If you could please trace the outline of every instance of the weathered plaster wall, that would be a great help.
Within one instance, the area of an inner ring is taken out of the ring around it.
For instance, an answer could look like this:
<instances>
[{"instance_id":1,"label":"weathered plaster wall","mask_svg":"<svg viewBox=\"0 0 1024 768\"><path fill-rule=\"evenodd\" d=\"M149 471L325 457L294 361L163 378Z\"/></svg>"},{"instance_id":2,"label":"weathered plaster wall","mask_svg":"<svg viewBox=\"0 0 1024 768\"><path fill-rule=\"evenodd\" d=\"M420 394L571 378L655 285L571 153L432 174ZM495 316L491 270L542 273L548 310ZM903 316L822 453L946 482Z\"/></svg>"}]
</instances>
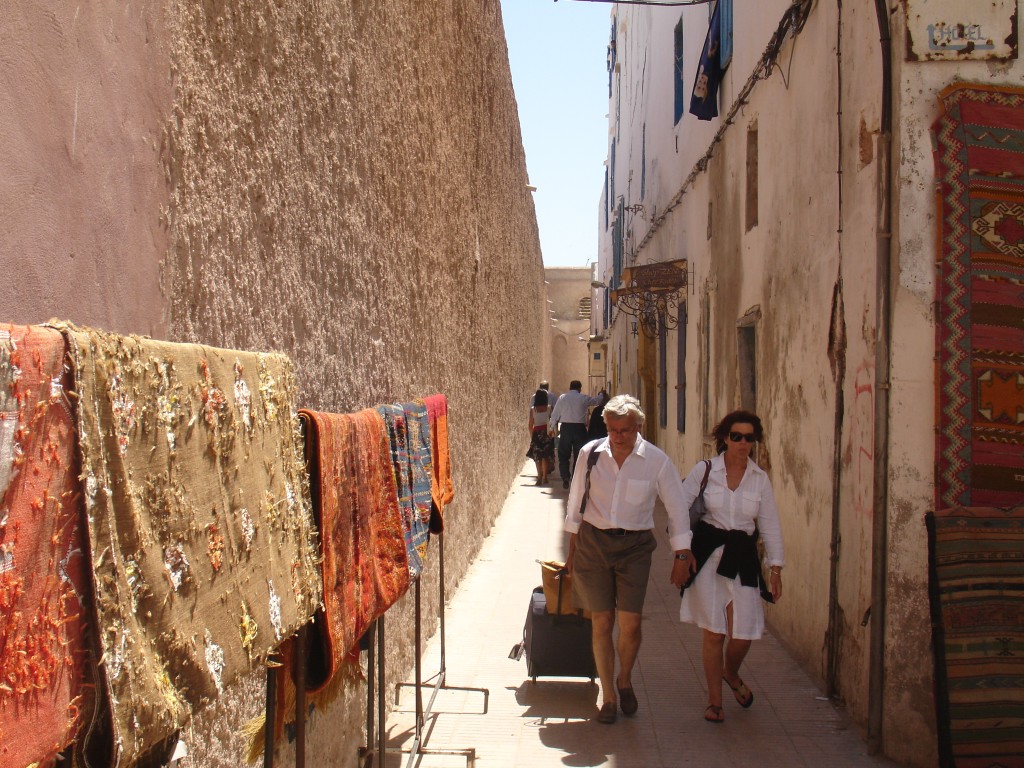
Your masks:
<instances>
[{"instance_id":1,"label":"weathered plaster wall","mask_svg":"<svg viewBox=\"0 0 1024 768\"><path fill-rule=\"evenodd\" d=\"M934 313L936 262L939 253L936 238L935 177L930 127L940 114L938 95L947 86L958 81L1019 87L1024 78L1024 60L999 61L904 62L905 20L903 3L894 17L893 39L898 43L895 58L895 80L901 96L896 105L894 139L899 175L897 185L898 215L894 223L895 259L893 301L893 327L899 329L893 345L890 469L890 500L888 580L890 607L887 641L895 656L886 671L886 709L901 714L885 743L886 751L909 762L921 759L913 752L921 734L934 734L934 704L930 694L932 682L930 621L927 592L927 552L923 515L934 506L934 362L935 346Z\"/></svg>"},{"instance_id":2,"label":"weathered plaster wall","mask_svg":"<svg viewBox=\"0 0 1024 768\"><path fill-rule=\"evenodd\" d=\"M449 396L455 498L446 518L446 586L450 595L485 537L527 449L522 408L550 360L536 345L547 333L542 264L497 0L399 0L280 3L240 0L213 3L168 0L128 6L105 2L52 9L20 1L0 30L0 199L14 226L0 247L0 304L7 319L29 323L55 315L105 328L224 346L286 352L296 362L301 406L344 411L441 391ZM236 766L242 762L241 725L262 709L263 674L255 669L186 729L191 766ZM365 687L351 684L328 710L312 715L307 751L325 764L354 766L364 724ZM408 679L412 663L412 599L405 598L388 614L389 679ZM426 636L436 624L438 562L430 558L422 592ZM293 742L278 749L281 766L293 760Z\"/></svg>"},{"instance_id":3,"label":"weathered plaster wall","mask_svg":"<svg viewBox=\"0 0 1024 768\"><path fill-rule=\"evenodd\" d=\"M165 10L161 3L126 4L105 0L83 4L20 0L4 4L0 26L0 207L3 211L3 237L0 241L0 312L5 320L21 323L41 322L56 316L116 331L165 336L168 322L157 284L161 260L166 254L168 238L165 214L170 192L162 166L164 123L172 108L173 88L169 73Z\"/></svg>"}]
</instances>

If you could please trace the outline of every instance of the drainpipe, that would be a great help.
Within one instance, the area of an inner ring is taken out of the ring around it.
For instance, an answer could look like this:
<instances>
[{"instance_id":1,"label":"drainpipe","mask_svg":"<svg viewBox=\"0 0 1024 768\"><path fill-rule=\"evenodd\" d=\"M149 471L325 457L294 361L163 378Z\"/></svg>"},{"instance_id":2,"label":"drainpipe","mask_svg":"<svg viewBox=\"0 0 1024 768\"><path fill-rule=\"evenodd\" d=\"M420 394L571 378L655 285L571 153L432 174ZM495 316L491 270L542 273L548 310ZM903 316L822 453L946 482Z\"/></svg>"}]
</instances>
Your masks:
<instances>
[{"instance_id":1,"label":"drainpipe","mask_svg":"<svg viewBox=\"0 0 1024 768\"><path fill-rule=\"evenodd\" d=\"M871 621L869 667L868 747L870 754L877 754L882 748L884 706L887 554L888 544L888 461L891 355L892 204L891 174L892 160L892 54L889 23L889 13L886 0L874 0L879 29L882 72L882 87L881 122L877 145L878 170L877 183L876 320L873 499L871 605Z\"/></svg>"}]
</instances>

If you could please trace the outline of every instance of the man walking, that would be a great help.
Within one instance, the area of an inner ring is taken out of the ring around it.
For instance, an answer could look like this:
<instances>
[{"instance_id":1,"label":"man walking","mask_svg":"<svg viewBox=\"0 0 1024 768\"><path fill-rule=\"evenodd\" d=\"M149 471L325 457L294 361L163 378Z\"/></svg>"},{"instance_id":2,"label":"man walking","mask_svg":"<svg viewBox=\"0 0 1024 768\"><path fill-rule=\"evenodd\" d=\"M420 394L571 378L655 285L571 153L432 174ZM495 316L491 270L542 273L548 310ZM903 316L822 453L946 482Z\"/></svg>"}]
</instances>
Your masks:
<instances>
[{"instance_id":1,"label":"man walking","mask_svg":"<svg viewBox=\"0 0 1024 768\"><path fill-rule=\"evenodd\" d=\"M630 676L641 644L641 618L653 553L655 546L653 510L656 499L660 497L668 513L670 544L675 553L671 576L672 583L684 582L696 568L690 550L691 533L687 508L683 504L682 480L668 455L639 435L645 417L636 398L622 394L611 399L603 409L609 437L592 443L581 451L569 496L564 528L571 534L567 566L572 575L573 594L576 605L592 612L593 650L602 690L602 706L596 720L605 724L615 723L619 706L625 715L633 715L639 707ZM611 637L616 619L620 625L617 649ZM616 649L619 657L619 673L615 675Z\"/></svg>"},{"instance_id":2,"label":"man walking","mask_svg":"<svg viewBox=\"0 0 1024 768\"><path fill-rule=\"evenodd\" d=\"M572 469L580 450L586 442L586 419L588 408L599 403L599 398L591 397L582 394L582 384L578 379L570 382L570 390L558 398L553 408L549 422L549 428L555 431L558 436L558 448L559 470L564 490L569 488Z\"/></svg>"}]
</instances>

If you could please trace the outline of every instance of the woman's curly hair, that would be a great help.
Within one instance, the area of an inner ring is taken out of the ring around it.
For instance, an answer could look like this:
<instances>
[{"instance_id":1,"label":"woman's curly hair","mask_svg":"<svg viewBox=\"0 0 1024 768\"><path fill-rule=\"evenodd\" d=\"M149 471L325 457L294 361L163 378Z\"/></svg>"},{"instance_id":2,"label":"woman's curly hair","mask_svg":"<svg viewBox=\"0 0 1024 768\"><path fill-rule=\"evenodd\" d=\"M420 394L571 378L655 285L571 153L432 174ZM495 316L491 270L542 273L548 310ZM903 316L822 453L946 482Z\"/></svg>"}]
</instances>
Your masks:
<instances>
[{"instance_id":1,"label":"woman's curly hair","mask_svg":"<svg viewBox=\"0 0 1024 768\"><path fill-rule=\"evenodd\" d=\"M764 435L763 425L759 417L752 412L744 410L736 410L724 416L711 433L716 443L717 453L722 454L726 449L726 440L734 425L740 423L752 425L756 442L762 442Z\"/></svg>"}]
</instances>

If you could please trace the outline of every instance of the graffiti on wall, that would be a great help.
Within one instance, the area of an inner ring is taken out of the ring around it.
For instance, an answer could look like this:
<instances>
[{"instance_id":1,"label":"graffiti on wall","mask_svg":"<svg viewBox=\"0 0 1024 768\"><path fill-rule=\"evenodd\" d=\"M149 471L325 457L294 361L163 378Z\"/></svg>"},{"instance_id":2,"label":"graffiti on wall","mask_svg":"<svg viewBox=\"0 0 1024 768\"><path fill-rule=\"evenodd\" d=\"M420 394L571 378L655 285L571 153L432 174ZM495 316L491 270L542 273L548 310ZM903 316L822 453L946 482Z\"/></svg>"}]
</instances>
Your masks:
<instances>
[{"instance_id":1,"label":"graffiti on wall","mask_svg":"<svg viewBox=\"0 0 1024 768\"><path fill-rule=\"evenodd\" d=\"M851 468L853 489L852 495L855 511L868 517L872 514L873 504L874 450L874 368L863 363L857 370L854 381L854 399L851 417Z\"/></svg>"}]
</instances>

